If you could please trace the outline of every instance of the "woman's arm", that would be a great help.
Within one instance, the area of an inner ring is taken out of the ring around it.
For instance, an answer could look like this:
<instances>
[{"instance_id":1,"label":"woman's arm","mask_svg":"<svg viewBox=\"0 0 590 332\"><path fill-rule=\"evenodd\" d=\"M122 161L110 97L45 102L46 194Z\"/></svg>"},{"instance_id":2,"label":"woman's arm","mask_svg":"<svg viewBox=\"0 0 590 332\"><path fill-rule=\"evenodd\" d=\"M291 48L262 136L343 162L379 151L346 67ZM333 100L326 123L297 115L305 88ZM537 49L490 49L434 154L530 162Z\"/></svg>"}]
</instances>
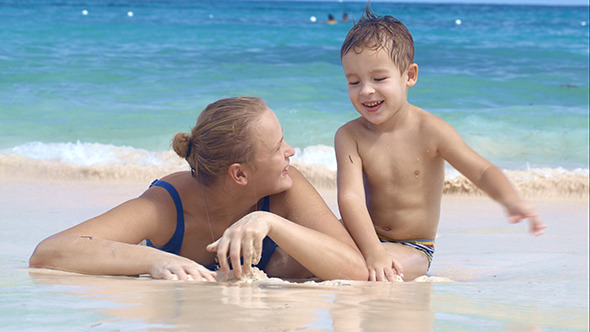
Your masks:
<instances>
[{"instance_id":1,"label":"woman's arm","mask_svg":"<svg viewBox=\"0 0 590 332\"><path fill-rule=\"evenodd\" d=\"M30 258L29 265L36 268L47 268L89 274L120 275L131 275L150 274L153 278L172 279L176 276L180 280L186 279L188 275L197 280L204 279L214 281L214 275L203 267L189 259L137 244L150 236L170 236L174 230L174 223L165 223L160 220L175 220L176 214L172 207L172 213L165 202L157 199L158 193L153 188L140 197L126 202L101 215L45 239L37 247Z\"/></svg>"},{"instance_id":2,"label":"woman's arm","mask_svg":"<svg viewBox=\"0 0 590 332\"><path fill-rule=\"evenodd\" d=\"M229 273L226 257L228 253L237 277L243 272L239 263L239 257L244 256L244 262L256 262L261 250L262 239L267 235L281 248L317 277L323 280L342 279L368 280L368 273L363 257L346 230L310 183L292 166L288 171L294 186L285 192L271 196L271 213L256 212L246 216L227 229L221 239L208 246L208 250L217 253L222 269ZM244 272L248 273L250 265L244 264Z\"/></svg>"},{"instance_id":3,"label":"woman's arm","mask_svg":"<svg viewBox=\"0 0 590 332\"><path fill-rule=\"evenodd\" d=\"M296 168L292 167L288 170L293 182L292 189L271 198L271 209L276 203L279 214L285 218L302 227L296 227L287 223L280 223L273 231L271 238L290 255L316 276L324 280L341 279L368 280L368 273L364 258L353 240L343 225L336 217L316 190Z\"/></svg>"},{"instance_id":4,"label":"woman's arm","mask_svg":"<svg viewBox=\"0 0 590 332\"><path fill-rule=\"evenodd\" d=\"M46 268L86 274L107 275L123 275L136 276L142 274L149 274L156 279L173 279L186 280L189 274L195 281L204 279L214 281L213 275L205 268L186 258L148 247L97 238L86 236L62 234L57 234L44 240L38 245L29 262L31 268Z\"/></svg>"}]
</instances>

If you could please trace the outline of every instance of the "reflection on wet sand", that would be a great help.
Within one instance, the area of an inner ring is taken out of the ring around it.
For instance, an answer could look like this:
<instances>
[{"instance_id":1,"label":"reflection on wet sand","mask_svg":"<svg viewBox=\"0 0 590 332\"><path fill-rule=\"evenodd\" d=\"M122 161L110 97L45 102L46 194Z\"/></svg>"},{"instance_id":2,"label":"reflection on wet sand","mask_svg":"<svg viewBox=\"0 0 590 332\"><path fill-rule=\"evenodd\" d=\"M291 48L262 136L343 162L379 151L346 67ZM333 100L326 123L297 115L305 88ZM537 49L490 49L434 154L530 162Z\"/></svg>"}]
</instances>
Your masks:
<instances>
[{"instance_id":1,"label":"reflection on wet sand","mask_svg":"<svg viewBox=\"0 0 590 332\"><path fill-rule=\"evenodd\" d=\"M93 324L93 326L125 320L140 320L146 327L165 326L177 329L196 327L203 330L260 330L285 331L307 329L342 331L375 330L401 330L430 331L435 317L431 307L432 283L379 283L336 281L324 283L292 283L275 279L258 280L247 283L235 282L227 283L207 283L152 280L148 278L139 278L88 276L45 270L31 269L29 274L37 285L59 290L59 296L72 296L102 303L96 306L105 318Z\"/></svg>"},{"instance_id":2,"label":"reflection on wet sand","mask_svg":"<svg viewBox=\"0 0 590 332\"><path fill-rule=\"evenodd\" d=\"M383 284L362 282L289 283L270 279L245 283L229 282L212 284L131 278L87 276L46 270L25 269L27 259L37 243L46 236L105 210L132 193L141 192L142 187L121 186L121 191L117 194L119 184L100 183L100 190L88 191L86 185L54 184L1 185L2 223L6 231L2 235L4 270L0 272L4 300L1 307L3 328L11 330L42 326L56 329L86 330L97 328L101 330L195 329L229 329L243 331L280 331L309 330L340 331L401 329L408 325L412 331L502 330L511 331L565 330L588 331L588 200L539 200L534 203L550 228L543 237L530 237L526 231L526 224L507 225L503 211L489 198L444 197L435 253L428 283ZM334 208L335 190L322 193ZM436 279L442 277L456 281L451 283Z\"/></svg>"}]
</instances>

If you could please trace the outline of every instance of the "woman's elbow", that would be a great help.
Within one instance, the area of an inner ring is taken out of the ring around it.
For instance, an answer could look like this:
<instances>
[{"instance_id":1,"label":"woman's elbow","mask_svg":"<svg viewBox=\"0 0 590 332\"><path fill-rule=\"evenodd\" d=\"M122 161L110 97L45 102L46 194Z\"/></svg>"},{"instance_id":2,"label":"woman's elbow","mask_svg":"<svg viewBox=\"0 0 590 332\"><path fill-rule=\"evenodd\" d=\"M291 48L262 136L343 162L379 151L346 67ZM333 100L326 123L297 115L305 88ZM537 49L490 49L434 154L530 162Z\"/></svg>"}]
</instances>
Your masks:
<instances>
[{"instance_id":1,"label":"woman's elbow","mask_svg":"<svg viewBox=\"0 0 590 332\"><path fill-rule=\"evenodd\" d=\"M45 266L45 261L41 255L37 254L37 253L36 249L31 256L29 260L29 267L32 268L44 268Z\"/></svg>"},{"instance_id":2,"label":"woman's elbow","mask_svg":"<svg viewBox=\"0 0 590 332\"><path fill-rule=\"evenodd\" d=\"M60 255L59 251L54 249L52 245L52 238L50 237L40 242L35 249L31 256L29 260L29 268L51 268L55 266L55 261L59 259Z\"/></svg>"}]
</instances>

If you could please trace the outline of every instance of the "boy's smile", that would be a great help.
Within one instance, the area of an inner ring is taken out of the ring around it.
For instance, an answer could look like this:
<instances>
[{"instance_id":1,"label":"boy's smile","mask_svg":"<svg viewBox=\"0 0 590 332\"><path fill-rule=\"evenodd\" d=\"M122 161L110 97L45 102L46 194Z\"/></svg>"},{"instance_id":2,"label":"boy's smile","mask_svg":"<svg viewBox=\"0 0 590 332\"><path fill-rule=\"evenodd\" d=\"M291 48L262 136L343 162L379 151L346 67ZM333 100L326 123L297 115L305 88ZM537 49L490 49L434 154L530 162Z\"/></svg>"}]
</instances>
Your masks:
<instances>
[{"instance_id":1,"label":"boy's smile","mask_svg":"<svg viewBox=\"0 0 590 332\"><path fill-rule=\"evenodd\" d=\"M350 100L359 114L368 121L376 125L384 123L401 110L409 105L407 101L407 89L415 84L417 75L417 65L413 64L402 74L390 57L386 49L375 50L365 49L360 53L356 53L353 49L342 57L343 68L348 84L348 91Z\"/></svg>"},{"instance_id":2,"label":"boy's smile","mask_svg":"<svg viewBox=\"0 0 590 332\"><path fill-rule=\"evenodd\" d=\"M363 103L363 104L368 112L374 112L378 111L381 105L383 105L383 102L385 101L377 101L375 102L369 102Z\"/></svg>"}]
</instances>

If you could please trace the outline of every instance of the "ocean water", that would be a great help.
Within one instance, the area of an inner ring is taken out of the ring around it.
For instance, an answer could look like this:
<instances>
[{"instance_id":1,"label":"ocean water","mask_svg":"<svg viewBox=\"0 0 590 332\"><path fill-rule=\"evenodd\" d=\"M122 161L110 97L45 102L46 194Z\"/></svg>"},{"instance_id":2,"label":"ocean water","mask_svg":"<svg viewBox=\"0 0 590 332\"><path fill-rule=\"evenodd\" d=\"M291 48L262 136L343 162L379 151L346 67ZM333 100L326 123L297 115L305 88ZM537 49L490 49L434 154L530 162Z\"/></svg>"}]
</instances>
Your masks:
<instances>
[{"instance_id":1,"label":"ocean water","mask_svg":"<svg viewBox=\"0 0 590 332\"><path fill-rule=\"evenodd\" d=\"M170 140L177 131L189 132L202 108L220 98L248 94L264 98L280 119L287 141L299 151L293 160L312 165L323 165L335 170L333 136L338 127L358 116L349 101L339 55L340 46L352 23L324 24L329 13L340 19L345 12L357 20L364 10L365 2L218 1L214 2L153 0L147 1L0 0L0 162L16 155L26 157L32 163L42 160L84 166L159 165L169 163ZM376 13L393 15L404 22L413 34L420 73L418 84L410 90L409 101L446 120L455 127L470 146L504 170L545 169L588 174L589 126L589 26L588 7L403 4L374 2L371 6Z\"/></svg>"}]
</instances>

